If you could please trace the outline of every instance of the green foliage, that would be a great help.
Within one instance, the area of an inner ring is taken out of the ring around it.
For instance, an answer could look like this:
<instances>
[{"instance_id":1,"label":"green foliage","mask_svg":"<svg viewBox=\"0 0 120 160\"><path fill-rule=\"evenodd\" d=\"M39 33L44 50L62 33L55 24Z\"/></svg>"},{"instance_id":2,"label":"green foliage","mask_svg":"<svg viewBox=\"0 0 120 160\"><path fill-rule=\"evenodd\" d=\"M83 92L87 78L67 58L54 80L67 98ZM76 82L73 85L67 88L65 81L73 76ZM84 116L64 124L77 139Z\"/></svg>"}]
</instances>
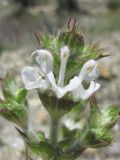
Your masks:
<instances>
[{"instance_id":1,"label":"green foliage","mask_svg":"<svg viewBox=\"0 0 120 160\"><path fill-rule=\"evenodd\" d=\"M94 148L101 147L105 146L110 145L113 139L113 132L112 134L111 130L115 124L118 118L119 112L118 107L117 107L113 105L105 108L100 112L100 111L97 105L93 102L92 101L90 111L90 115L88 124L85 135L84 134L84 139L87 146Z\"/></svg>"},{"instance_id":2,"label":"green foliage","mask_svg":"<svg viewBox=\"0 0 120 160\"><path fill-rule=\"evenodd\" d=\"M28 112L27 114L27 108L24 103L25 102L26 94L26 90L23 88L18 89L17 86L12 78L7 74L4 81L3 80L2 94L3 92L4 101L3 99L0 103L0 115L12 122L13 122L18 125L24 129L27 127L28 115L27 116Z\"/></svg>"},{"instance_id":3,"label":"green foliage","mask_svg":"<svg viewBox=\"0 0 120 160\"><path fill-rule=\"evenodd\" d=\"M37 143L32 143L30 142L28 143L28 147L31 153L38 156L42 157L43 160L47 160L54 159L52 158L56 155L55 154L53 146L51 146L48 142L42 141Z\"/></svg>"},{"instance_id":4,"label":"green foliage","mask_svg":"<svg viewBox=\"0 0 120 160\"><path fill-rule=\"evenodd\" d=\"M76 145L76 139L74 138L70 138L70 137L58 142L56 142L58 143L53 145L48 141L50 140L46 139L43 132L39 132L39 136L38 137L38 132L34 134L28 133L27 134L23 132L17 128L16 128L17 130L25 141L27 145L29 152L32 156L40 157L44 160L74 160L76 156L77 158L78 156L78 149L80 154L83 152L84 148L78 144L76 148L74 148L74 142ZM74 150L75 149L75 152L71 151L72 146ZM40 139L38 138L40 135Z\"/></svg>"},{"instance_id":5,"label":"green foliage","mask_svg":"<svg viewBox=\"0 0 120 160\"><path fill-rule=\"evenodd\" d=\"M27 144L27 146L29 150L30 154L41 157L44 160L48 160L52 159L55 155L55 150L54 148L45 137L44 133L42 132L38 132L34 134L30 133L24 133L20 130L17 128L16 128L19 133L26 142Z\"/></svg>"}]
</instances>

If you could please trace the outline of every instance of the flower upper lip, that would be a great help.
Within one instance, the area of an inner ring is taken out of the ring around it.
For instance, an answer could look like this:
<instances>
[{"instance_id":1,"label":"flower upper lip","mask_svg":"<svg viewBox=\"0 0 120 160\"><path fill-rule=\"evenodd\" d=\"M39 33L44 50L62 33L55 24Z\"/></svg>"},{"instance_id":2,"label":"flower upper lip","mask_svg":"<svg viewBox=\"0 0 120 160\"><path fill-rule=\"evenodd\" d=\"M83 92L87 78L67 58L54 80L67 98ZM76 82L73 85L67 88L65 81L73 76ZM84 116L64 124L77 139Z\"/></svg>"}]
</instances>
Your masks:
<instances>
[{"instance_id":1,"label":"flower upper lip","mask_svg":"<svg viewBox=\"0 0 120 160\"><path fill-rule=\"evenodd\" d=\"M39 64L40 68L40 75L39 72L37 70L32 67L28 66L23 68L22 72L22 76L24 84L25 84L25 88L29 90L29 89L40 88L41 91L49 89L53 91L56 94L57 98L62 98L66 93L71 92L72 96L74 101L78 101L81 99L86 99L90 97L93 93L99 89L100 85L100 84L93 81L99 77L99 74L97 68L97 63L96 61L92 59L86 62L83 66L79 74L70 80L68 84L65 87L64 84L64 79L66 67L69 56L70 51L68 47L66 46L65 46L61 48L60 56L61 62L59 74L58 83L56 83L56 82L53 71L53 57L51 53L47 50L43 49L34 51L32 55L36 56L35 57L36 62ZM87 90L85 89L84 88L82 84L83 81L89 81L90 84Z\"/></svg>"},{"instance_id":2,"label":"flower upper lip","mask_svg":"<svg viewBox=\"0 0 120 160\"><path fill-rule=\"evenodd\" d=\"M39 50L37 50L32 53L32 55L36 55L37 54L37 56L35 56L35 59L36 61L40 66L41 71L46 74L53 70L53 57L51 53L47 50L43 49Z\"/></svg>"}]
</instances>

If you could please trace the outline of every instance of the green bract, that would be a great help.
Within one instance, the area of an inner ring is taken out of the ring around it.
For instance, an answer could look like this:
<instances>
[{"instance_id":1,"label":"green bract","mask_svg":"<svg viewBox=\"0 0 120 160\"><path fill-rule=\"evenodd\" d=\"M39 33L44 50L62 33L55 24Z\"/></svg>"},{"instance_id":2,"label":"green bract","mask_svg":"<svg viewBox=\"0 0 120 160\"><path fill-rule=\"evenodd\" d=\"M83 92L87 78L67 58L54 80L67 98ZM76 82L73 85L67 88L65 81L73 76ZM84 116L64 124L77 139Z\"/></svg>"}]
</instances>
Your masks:
<instances>
[{"instance_id":1,"label":"green bract","mask_svg":"<svg viewBox=\"0 0 120 160\"><path fill-rule=\"evenodd\" d=\"M27 107L25 105L26 93L27 93L26 89L22 88L19 89L15 83L15 81L7 74L3 82L2 91L4 99L0 103L0 115L1 115L5 118L12 122L13 122L18 125L24 129L28 128L27 127L28 119L28 114Z\"/></svg>"},{"instance_id":2,"label":"green bract","mask_svg":"<svg viewBox=\"0 0 120 160\"><path fill-rule=\"evenodd\" d=\"M106 146L111 144L113 139L113 134L111 129L113 128L118 118L119 114L119 110L117 106L113 105L104 108L100 111L96 103L92 102L90 107L90 115L87 128L86 131L85 137L86 145L93 148L101 147Z\"/></svg>"}]
</instances>

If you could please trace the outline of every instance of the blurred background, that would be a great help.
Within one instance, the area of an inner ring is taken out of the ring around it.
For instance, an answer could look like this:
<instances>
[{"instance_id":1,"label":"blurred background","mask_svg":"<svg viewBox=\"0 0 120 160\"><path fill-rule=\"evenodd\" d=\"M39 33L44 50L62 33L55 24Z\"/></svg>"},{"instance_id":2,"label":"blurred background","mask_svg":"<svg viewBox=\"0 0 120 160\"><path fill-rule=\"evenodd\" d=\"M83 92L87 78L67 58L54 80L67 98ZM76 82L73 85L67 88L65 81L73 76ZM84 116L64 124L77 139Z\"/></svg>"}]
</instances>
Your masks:
<instances>
[{"instance_id":1,"label":"blurred background","mask_svg":"<svg viewBox=\"0 0 120 160\"><path fill-rule=\"evenodd\" d=\"M98 42L101 47L105 47L107 54L110 54L112 56L100 60L100 69L101 77L100 82L102 86L100 90L97 94L97 98L100 105L104 106L113 103L120 104L120 0L0 0L0 77L3 77L8 70L15 78L22 85L20 74L22 68L26 65L32 64L32 59L30 56L33 50L40 47L35 37L34 33L38 33L42 31L48 31L54 34L66 21L71 17L76 17L78 21L78 25L81 29L84 34L85 38L85 43L88 44L92 42ZM22 140L19 136L13 125L9 122L0 117L0 160L20 160L24 159L23 154L24 149L24 145ZM97 150L90 149L89 148L79 160L120 160L120 123L119 121L114 129L115 135L114 143L109 147ZM47 133L48 120L48 116L44 109L40 107L40 103L36 93L31 92L29 95L30 115L30 126L31 130L40 128Z\"/></svg>"}]
</instances>

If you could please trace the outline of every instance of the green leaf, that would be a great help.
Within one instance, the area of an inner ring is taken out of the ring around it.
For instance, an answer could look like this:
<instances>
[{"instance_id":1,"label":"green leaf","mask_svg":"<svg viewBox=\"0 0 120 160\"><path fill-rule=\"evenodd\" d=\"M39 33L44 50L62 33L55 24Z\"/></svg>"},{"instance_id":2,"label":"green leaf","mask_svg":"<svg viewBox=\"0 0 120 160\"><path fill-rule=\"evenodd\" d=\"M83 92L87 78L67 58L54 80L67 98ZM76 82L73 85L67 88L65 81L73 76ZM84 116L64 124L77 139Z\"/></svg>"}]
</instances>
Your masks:
<instances>
[{"instance_id":1,"label":"green leaf","mask_svg":"<svg viewBox=\"0 0 120 160\"><path fill-rule=\"evenodd\" d=\"M8 101L14 100L17 88L17 87L14 80L12 78L9 74L7 74L3 82L2 92L5 99Z\"/></svg>"},{"instance_id":2,"label":"green leaf","mask_svg":"<svg viewBox=\"0 0 120 160\"><path fill-rule=\"evenodd\" d=\"M43 132L40 132L40 131L34 134L27 132L29 133L25 133L20 130L17 128L16 128L19 133L25 141L27 145L29 152L33 155L40 157L44 160L49 160L53 158L54 156L55 158L56 153L54 147L49 143L47 139L45 139L45 136Z\"/></svg>"},{"instance_id":3,"label":"green leaf","mask_svg":"<svg viewBox=\"0 0 120 160\"><path fill-rule=\"evenodd\" d=\"M35 143L28 142L28 147L31 153L31 154L39 156L44 160L50 160L51 159L52 160L54 158L56 153L55 152L54 148L52 147L53 146L48 143L49 142L42 141L41 142Z\"/></svg>"}]
</instances>

